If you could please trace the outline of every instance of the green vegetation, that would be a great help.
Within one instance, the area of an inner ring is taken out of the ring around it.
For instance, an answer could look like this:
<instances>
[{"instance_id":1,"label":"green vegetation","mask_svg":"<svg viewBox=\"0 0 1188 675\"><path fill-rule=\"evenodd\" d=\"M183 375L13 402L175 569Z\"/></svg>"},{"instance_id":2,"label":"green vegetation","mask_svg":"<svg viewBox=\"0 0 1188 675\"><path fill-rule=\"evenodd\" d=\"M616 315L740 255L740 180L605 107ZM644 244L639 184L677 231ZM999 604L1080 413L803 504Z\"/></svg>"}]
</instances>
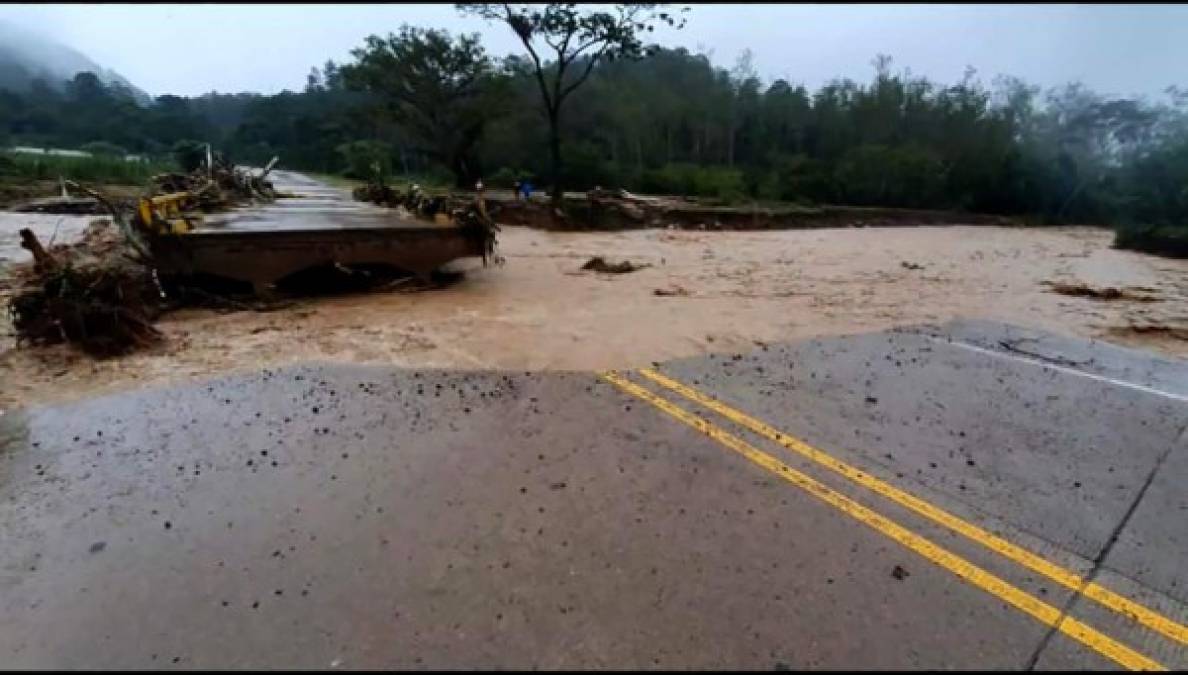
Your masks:
<instances>
[{"instance_id":1,"label":"green vegetation","mask_svg":"<svg viewBox=\"0 0 1188 675\"><path fill-rule=\"evenodd\" d=\"M188 173L192 172L203 165L206 160L207 150L206 144L196 141L186 139L175 142L170 150L173 160L182 171Z\"/></svg>"},{"instance_id":2,"label":"green vegetation","mask_svg":"<svg viewBox=\"0 0 1188 675\"><path fill-rule=\"evenodd\" d=\"M89 183L123 185L144 184L152 175L175 169L171 163L134 161L114 156L68 157L38 154L2 153L0 157L0 182L54 181L60 177Z\"/></svg>"},{"instance_id":3,"label":"green vegetation","mask_svg":"<svg viewBox=\"0 0 1188 675\"><path fill-rule=\"evenodd\" d=\"M637 3L615 5L611 12L579 8L575 3L550 3L542 5L513 7L506 3L461 3L456 6L462 13L505 24L518 38L530 57L530 62L520 61L518 70L522 74L531 73L537 84L548 127L550 195L554 208L561 205L566 174L563 170L562 119L563 104L588 80L597 66L619 59L636 60L654 48L647 48L640 38L658 26L683 27L684 22L659 9L657 4Z\"/></svg>"},{"instance_id":4,"label":"green vegetation","mask_svg":"<svg viewBox=\"0 0 1188 675\"><path fill-rule=\"evenodd\" d=\"M161 96L150 107L140 107L125 93L80 74L63 89L34 85L21 94L0 90L0 137L13 144L75 148L98 140L141 155L168 159L178 141L208 142L239 162L261 164L278 154L283 167L367 179L377 162L390 180L470 186L480 176L490 187L508 187L514 180L530 180L539 190L605 188L684 194L737 203L772 202L949 209L1017 216L1036 223L1081 223L1117 226L1120 245L1173 251L1188 227L1188 94L1173 88L1155 101L1102 96L1076 83L1044 91L1009 76L985 82L971 69L958 83L944 84L893 69L890 57L878 56L868 82L839 79L812 91L789 80L761 81L746 52L728 70L684 49L654 49L641 43L649 21L619 26L614 19L625 11L538 5L504 8L464 7L514 31L528 53L499 60L486 55L478 38L403 26L387 36L363 36L350 62L311 69L304 91L270 95L213 93L193 98ZM606 51L575 52L563 42L565 34L600 40ZM638 17L659 19L660 8L646 7Z\"/></svg>"},{"instance_id":5,"label":"green vegetation","mask_svg":"<svg viewBox=\"0 0 1188 675\"><path fill-rule=\"evenodd\" d=\"M346 86L369 94L374 115L410 132L416 148L437 163L448 168L459 187L471 186L481 175L477 146L489 121L498 115L505 97L502 79L495 76L492 64L475 35L453 38L445 31L425 30L405 25L398 35L390 35L385 39L374 35L367 37L365 46L352 52L355 62L341 67L338 72ZM371 147L361 147L362 141L355 141L345 154L350 170L358 177L361 172L353 163L362 154L382 151L382 156L369 160L368 166L379 161L385 174L388 170L392 153L390 146L373 141Z\"/></svg>"}]
</instances>

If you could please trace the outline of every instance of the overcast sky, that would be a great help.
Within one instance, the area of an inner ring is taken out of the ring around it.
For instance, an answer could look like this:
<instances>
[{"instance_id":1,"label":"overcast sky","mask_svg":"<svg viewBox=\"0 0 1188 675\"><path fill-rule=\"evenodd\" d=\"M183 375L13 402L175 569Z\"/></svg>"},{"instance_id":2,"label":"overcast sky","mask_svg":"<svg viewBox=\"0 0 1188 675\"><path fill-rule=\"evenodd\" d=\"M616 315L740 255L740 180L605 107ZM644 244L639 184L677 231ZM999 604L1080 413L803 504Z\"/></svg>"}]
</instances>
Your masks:
<instances>
[{"instance_id":1,"label":"overcast sky","mask_svg":"<svg viewBox=\"0 0 1188 675\"><path fill-rule=\"evenodd\" d=\"M1100 92L1119 95L1157 95L1170 84L1188 85L1188 5L703 5L692 5L685 31L657 33L658 43L709 52L715 64L729 67L745 47L752 50L756 67L767 82L780 76L813 88L838 75L866 81L873 71L870 63L877 52L893 55L893 67L948 82L958 81L967 64L976 67L984 82L1003 72L1046 87L1078 79ZM331 58L344 61L367 34L394 31L402 22L458 32L481 32L488 51L500 56L517 50L515 38L506 27L459 16L452 4L210 5L0 5L0 18L60 40L123 75L150 94L255 91L269 93L302 87L309 68Z\"/></svg>"}]
</instances>

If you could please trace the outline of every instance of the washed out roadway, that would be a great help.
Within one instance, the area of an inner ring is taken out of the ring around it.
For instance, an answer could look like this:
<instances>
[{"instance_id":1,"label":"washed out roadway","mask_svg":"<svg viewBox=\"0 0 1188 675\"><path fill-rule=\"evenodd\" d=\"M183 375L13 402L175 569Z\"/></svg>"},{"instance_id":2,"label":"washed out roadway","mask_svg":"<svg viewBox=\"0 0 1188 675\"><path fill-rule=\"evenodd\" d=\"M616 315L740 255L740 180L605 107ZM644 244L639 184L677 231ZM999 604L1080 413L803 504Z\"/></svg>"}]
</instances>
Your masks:
<instances>
[{"instance_id":1,"label":"washed out roadway","mask_svg":"<svg viewBox=\"0 0 1188 675\"><path fill-rule=\"evenodd\" d=\"M0 420L0 662L7 668L1057 668L1187 667L1182 629L1188 618L1188 497L1188 365L1129 350L987 323L959 323L756 348L753 352L681 360L616 374L429 371L311 364L7 413ZM1097 588L1067 586L927 514L932 508ZM719 403L717 412L661 384L676 381ZM734 410L779 430L781 442L741 424ZM1093 594L1141 608L1143 620L1128 617ZM1019 607L1053 607L1048 622ZM863 478L846 477L828 462L854 467ZM799 446L826 453L820 462L792 449ZM903 493L928 506L912 509Z\"/></svg>"}]
</instances>

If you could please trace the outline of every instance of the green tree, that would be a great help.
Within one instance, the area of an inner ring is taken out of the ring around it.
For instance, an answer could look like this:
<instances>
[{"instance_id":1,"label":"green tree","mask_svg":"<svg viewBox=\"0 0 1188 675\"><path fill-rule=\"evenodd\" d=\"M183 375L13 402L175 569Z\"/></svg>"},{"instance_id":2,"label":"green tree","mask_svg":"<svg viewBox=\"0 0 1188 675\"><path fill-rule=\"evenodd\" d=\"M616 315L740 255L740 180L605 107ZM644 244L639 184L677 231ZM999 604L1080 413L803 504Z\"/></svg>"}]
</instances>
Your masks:
<instances>
[{"instance_id":1,"label":"green tree","mask_svg":"<svg viewBox=\"0 0 1188 675\"><path fill-rule=\"evenodd\" d=\"M172 154L177 165L185 172L191 172L202 166L206 159L207 145L201 142L192 140L179 140L172 146Z\"/></svg>"},{"instance_id":2,"label":"green tree","mask_svg":"<svg viewBox=\"0 0 1188 675\"><path fill-rule=\"evenodd\" d=\"M446 31L428 30L404 25L398 34L389 34L385 39L375 35L367 37L365 46L352 51L355 61L336 69L346 86L373 94L378 105L417 141L417 149L430 155L449 168L459 187L469 187L481 174L476 148L488 123L500 110L499 81L492 63L480 44L478 35L463 35L454 40Z\"/></svg>"},{"instance_id":3,"label":"green tree","mask_svg":"<svg viewBox=\"0 0 1188 675\"><path fill-rule=\"evenodd\" d=\"M559 207L563 197L561 134L561 114L565 100L589 78L595 67L601 63L621 58L639 58L649 51L640 39L642 33L654 31L655 25L664 24L678 28L683 27L685 21L659 9L661 4L615 4L612 12L580 9L575 3L550 3L543 5L480 4L457 4L461 12L507 24L528 51L549 125L551 196L554 206ZM547 45L555 57L550 64L540 54Z\"/></svg>"},{"instance_id":4,"label":"green tree","mask_svg":"<svg viewBox=\"0 0 1188 675\"><path fill-rule=\"evenodd\" d=\"M346 163L346 169L344 173L347 177L362 180L370 180L374 179L385 180L391 172L392 149L388 144L370 140L360 140L339 145L336 150Z\"/></svg>"}]
</instances>

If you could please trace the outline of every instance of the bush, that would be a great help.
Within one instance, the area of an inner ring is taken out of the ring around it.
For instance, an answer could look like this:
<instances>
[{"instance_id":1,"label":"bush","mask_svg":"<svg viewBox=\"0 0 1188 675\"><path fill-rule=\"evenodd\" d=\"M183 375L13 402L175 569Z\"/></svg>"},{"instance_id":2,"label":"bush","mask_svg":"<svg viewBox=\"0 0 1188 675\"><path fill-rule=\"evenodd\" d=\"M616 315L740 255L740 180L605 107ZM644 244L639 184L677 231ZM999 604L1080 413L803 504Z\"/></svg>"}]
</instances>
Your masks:
<instances>
[{"instance_id":1,"label":"bush","mask_svg":"<svg viewBox=\"0 0 1188 675\"><path fill-rule=\"evenodd\" d=\"M836 191L830 169L823 163L802 154L779 158L775 163L774 184L771 174L760 184L760 193L763 198L805 203L828 202L836 199Z\"/></svg>"},{"instance_id":2,"label":"bush","mask_svg":"<svg viewBox=\"0 0 1188 675\"><path fill-rule=\"evenodd\" d=\"M562 184L572 190L586 190L595 186L608 187L620 187L622 183L619 168L615 163L604 158L605 154L599 146L588 142L580 141L567 144L564 149L565 157L562 175Z\"/></svg>"},{"instance_id":3,"label":"bush","mask_svg":"<svg viewBox=\"0 0 1188 675\"><path fill-rule=\"evenodd\" d=\"M179 140L172 146L172 154L175 162L183 172L189 173L201 167L206 162L206 143L190 140Z\"/></svg>"},{"instance_id":4,"label":"bush","mask_svg":"<svg viewBox=\"0 0 1188 675\"><path fill-rule=\"evenodd\" d=\"M691 164L681 164L673 163L654 170L645 171L640 180L641 190L647 192L716 198L723 201L734 201L746 197L745 183L743 173L736 169L715 166L703 167Z\"/></svg>"},{"instance_id":5,"label":"bush","mask_svg":"<svg viewBox=\"0 0 1188 675\"><path fill-rule=\"evenodd\" d=\"M944 186L942 165L938 157L927 149L916 146L891 147L880 145L865 145L850 150L840 161L835 173L836 182L842 187L842 197L845 202L860 205L907 207L928 207L937 205Z\"/></svg>"},{"instance_id":6,"label":"bush","mask_svg":"<svg viewBox=\"0 0 1188 675\"><path fill-rule=\"evenodd\" d=\"M393 152L391 147L386 143L370 140L358 140L338 145L335 150L343 160L344 164L343 175L349 178L360 180L386 179L391 173L392 158ZM377 168L379 173L377 177Z\"/></svg>"},{"instance_id":7,"label":"bush","mask_svg":"<svg viewBox=\"0 0 1188 675\"><path fill-rule=\"evenodd\" d=\"M1124 225L1116 228L1114 247L1133 250L1178 258L1188 258L1188 225L1177 226L1167 225Z\"/></svg>"}]
</instances>

